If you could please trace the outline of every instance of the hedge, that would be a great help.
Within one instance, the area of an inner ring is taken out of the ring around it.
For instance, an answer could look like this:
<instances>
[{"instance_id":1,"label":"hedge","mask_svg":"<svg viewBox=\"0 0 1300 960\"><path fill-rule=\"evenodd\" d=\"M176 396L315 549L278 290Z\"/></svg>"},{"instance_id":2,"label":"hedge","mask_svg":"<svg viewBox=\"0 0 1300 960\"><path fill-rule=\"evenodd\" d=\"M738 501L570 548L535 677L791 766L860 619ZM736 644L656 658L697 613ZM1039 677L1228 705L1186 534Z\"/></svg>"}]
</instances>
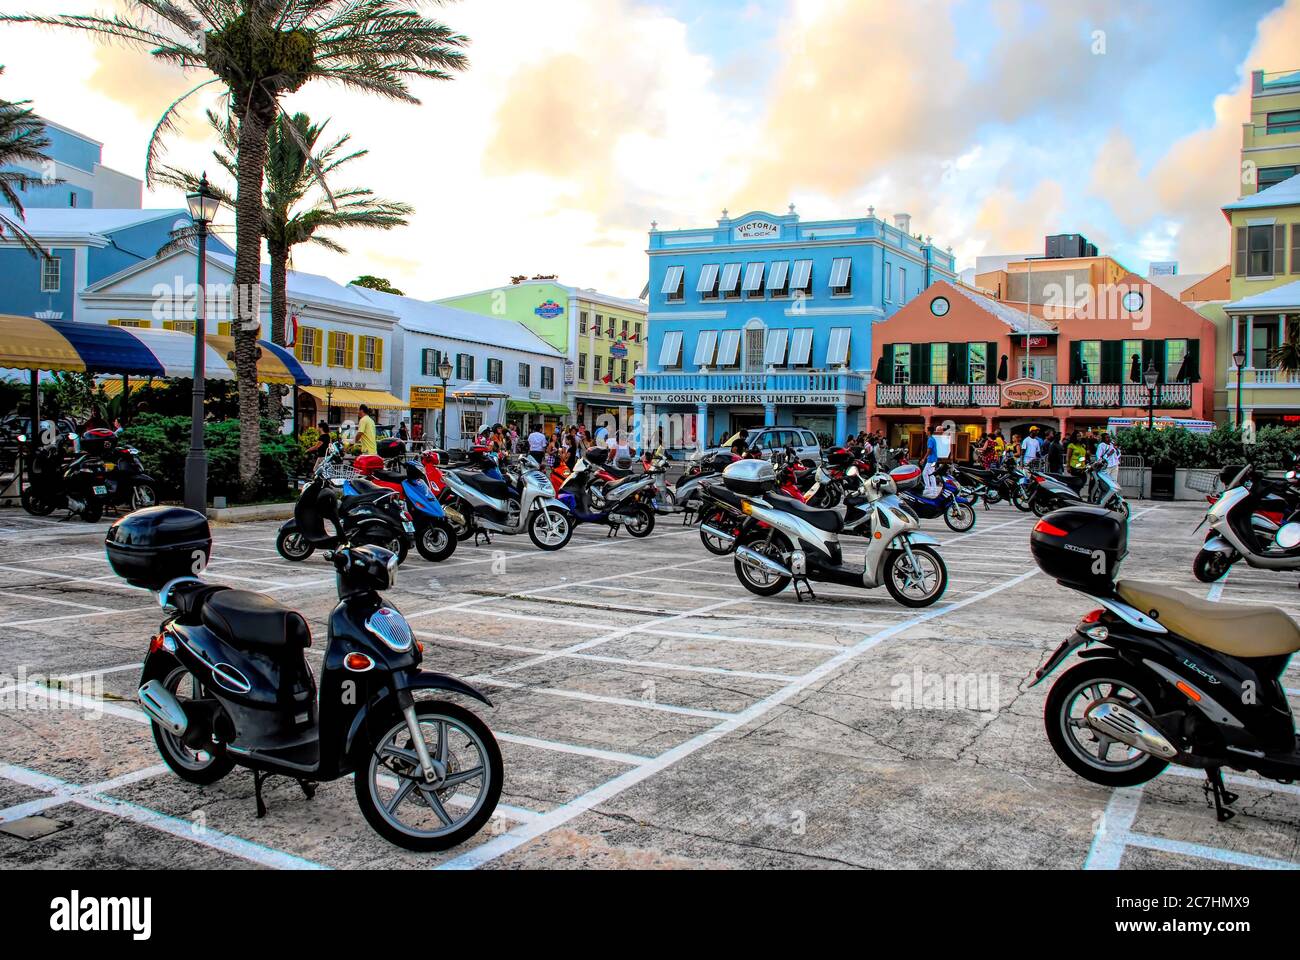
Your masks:
<instances>
[{"instance_id":1,"label":"hedge","mask_svg":"<svg viewBox=\"0 0 1300 960\"><path fill-rule=\"evenodd\" d=\"M1226 425L1220 425L1208 434L1193 433L1180 426L1150 430L1144 426L1119 430L1117 436L1117 443L1123 454L1143 457L1147 465L1163 461L1172 461L1176 467L1218 469L1227 464L1251 462L1261 469L1274 470L1290 466L1295 453L1300 452L1300 429L1276 426L1264 426L1256 429L1253 444L1243 444L1241 429Z\"/></svg>"}]
</instances>

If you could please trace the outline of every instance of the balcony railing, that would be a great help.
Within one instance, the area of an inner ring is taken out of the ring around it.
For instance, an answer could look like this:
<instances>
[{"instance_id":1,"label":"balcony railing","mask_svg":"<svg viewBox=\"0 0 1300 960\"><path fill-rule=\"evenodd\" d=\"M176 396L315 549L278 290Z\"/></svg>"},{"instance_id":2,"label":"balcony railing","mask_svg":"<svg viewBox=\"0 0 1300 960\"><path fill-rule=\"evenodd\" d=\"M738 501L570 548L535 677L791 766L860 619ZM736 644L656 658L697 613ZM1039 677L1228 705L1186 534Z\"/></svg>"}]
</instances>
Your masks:
<instances>
[{"instance_id":1,"label":"balcony railing","mask_svg":"<svg viewBox=\"0 0 1300 960\"><path fill-rule=\"evenodd\" d=\"M1003 400L1000 388L995 385L928 385L878 384L876 388L876 406L881 407L1007 408L1029 406L1073 407L1095 409L1146 408L1150 402L1145 384L1052 384L1050 398L1035 404L1014 404ZM1184 409L1192 406L1194 391L1191 383L1160 384L1155 390L1155 407L1163 409Z\"/></svg>"},{"instance_id":2,"label":"balcony railing","mask_svg":"<svg viewBox=\"0 0 1300 960\"><path fill-rule=\"evenodd\" d=\"M864 374L847 372L811 371L792 371L771 373L713 372L706 373L682 372L643 373L638 376L636 386L638 393L668 393L807 394L840 395L863 392L865 388Z\"/></svg>"},{"instance_id":3,"label":"balcony railing","mask_svg":"<svg viewBox=\"0 0 1300 960\"><path fill-rule=\"evenodd\" d=\"M1259 368L1248 368L1243 370L1241 379L1243 386L1291 386L1300 385L1300 371L1290 371L1277 369ZM1228 376L1228 383L1235 388L1237 371L1234 367L1229 369Z\"/></svg>"}]
</instances>

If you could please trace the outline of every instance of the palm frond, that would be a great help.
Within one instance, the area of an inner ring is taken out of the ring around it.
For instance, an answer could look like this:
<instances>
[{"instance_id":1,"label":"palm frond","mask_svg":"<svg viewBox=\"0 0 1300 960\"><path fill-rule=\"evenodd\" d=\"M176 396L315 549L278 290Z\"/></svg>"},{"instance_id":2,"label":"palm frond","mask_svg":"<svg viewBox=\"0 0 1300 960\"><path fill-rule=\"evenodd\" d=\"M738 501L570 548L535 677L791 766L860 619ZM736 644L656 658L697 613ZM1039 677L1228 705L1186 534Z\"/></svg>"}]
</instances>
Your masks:
<instances>
[{"instance_id":1,"label":"palm frond","mask_svg":"<svg viewBox=\"0 0 1300 960\"><path fill-rule=\"evenodd\" d=\"M107 17L82 15L65 15L47 16L24 14L0 14L0 22L24 23L45 27L59 27L106 35L139 48L148 49L173 46L175 40L140 24L126 20L118 16Z\"/></svg>"},{"instance_id":2,"label":"palm frond","mask_svg":"<svg viewBox=\"0 0 1300 960\"><path fill-rule=\"evenodd\" d=\"M0 209L0 236L6 236L12 238L24 249L42 261L50 259L52 255L42 246L40 242L26 230L19 220Z\"/></svg>"},{"instance_id":3,"label":"palm frond","mask_svg":"<svg viewBox=\"0 0 1300 960\"><path fill-rule=\"evenodd\" d=\"M153 170L162 149L161 140L164 133L173 132L176 128L174 118L183 102L203 88L220 81L216 76L193 87L170 104L165 111L152 132L148 144L144 179L147 185L153 186Z\"/></svg>"}]
</instances>

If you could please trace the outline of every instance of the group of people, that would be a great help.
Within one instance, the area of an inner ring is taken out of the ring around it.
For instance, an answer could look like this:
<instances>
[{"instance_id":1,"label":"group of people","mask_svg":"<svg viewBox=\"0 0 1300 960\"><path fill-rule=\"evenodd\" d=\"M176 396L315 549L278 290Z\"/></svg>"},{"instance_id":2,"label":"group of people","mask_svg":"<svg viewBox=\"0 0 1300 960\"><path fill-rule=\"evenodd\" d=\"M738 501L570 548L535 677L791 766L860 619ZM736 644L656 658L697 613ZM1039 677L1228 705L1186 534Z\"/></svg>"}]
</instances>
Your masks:
<instances>
[{"instance_id":1,"label":"group of people","mask_svg":"<svg viewBox=\"0 0 1300 960\"><path fill-rule=\"evenodd\" d=\"M1083 476L1090 465L1099 461L1110 476L1117 481L1121 451L1108 431L1091 428L1072 431L1067 435L1050 428L1041 431L1032 425L1023 436L1018 432L1013 432L1009 441L1004 439L1000 433L988 433L972 450L972 462L991 469L1009 455L1017 462L1044 470L1049 473Z\"/></svg>"}]
</instances>

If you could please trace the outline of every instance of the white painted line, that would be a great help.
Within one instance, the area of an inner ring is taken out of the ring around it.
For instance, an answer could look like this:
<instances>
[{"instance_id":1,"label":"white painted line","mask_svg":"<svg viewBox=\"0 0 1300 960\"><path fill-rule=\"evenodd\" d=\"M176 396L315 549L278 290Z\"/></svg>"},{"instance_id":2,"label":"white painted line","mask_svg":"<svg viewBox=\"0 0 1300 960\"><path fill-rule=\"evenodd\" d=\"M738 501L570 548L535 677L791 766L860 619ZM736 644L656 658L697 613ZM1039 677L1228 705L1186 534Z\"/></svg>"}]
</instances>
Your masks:
<instances>
[{"instance_id":1,"label":"white painted line","mask_svg":"<svg viewBox=\"0 0 1300 960\"><path fill-rule=\"evenodd\" d=\"M45 781L54 792L51 796L40 798L0 810L0 822L7 822L35 815L53 807L72 801L75 796L104 793L169 772L165 764L158 764L151 767L135 771L94 784L83 786L59 786L62 782L50 777ZM33 782L27 786L37 786ZM36 789L48 789L40 786Z\"/></svg>"},{"instance_id":2,"label":"white painted line","mask_svg":"<svg viewBox=\"0 0 1300 960\"><path fill-rule=\"evenodd\" d=\"M1119 868L1125 847L1138 811L1142 793L1141 788L1116 788L1098 823L1091 847L1083 865L1083 870L1114 870Z\"/></svg>"},{"instance_id":3,"label":"white painted line","mask_svg":"<svg viewBox=\"0 0 1300 960\"><path fill-rule=\"evenodd\" d=\"M1274 870L1300 870L1300 863L1272 858L1236 851L1213 847L1195 843L1139 834L1127 834L1126 839L1128 845L1230 864L1236 866L1255 869Z\"/></svg>"},{"instance_id":4,"label":"white painted line","mask_svg":"<svg viewBox=\"0 0 1300 960\"><path fill-rule=\"evenodd\" d=\"M493 736L500 741L550 751L604 760L631 766L639 766L650 762L651 758L634 754L553 741L514 734L493 731Z\"/></svg>"},{"instance_id":5,"label":"white painted line","mask_svg":"<svg viewBox=\"0 0 1300 960\"><path fill-rule=\"evenodd\" d=\"M987 598L1024 582L1039 572L1036 568L960 602L940 609L933 609L872 635L824 662L798 680L698 735L662 753L650 762L620 775L546 814L531 824L522 825L442 864L438 869L472 869L483 865L562 825L764 715L886 640L911 628Z\"/></svg>"},{"instance_id":6,"label":"white painted line","mask_svg":"<svg viewBox=\"0 0 1300 960\"><path fill-rule=\"evenodd\" d=\"M501 680L488 675L476 675L465 679L470 682L563 698L610 705L629 707L667 713L710 719L722 719L737 716L737 714L672 705L655 702L593 694L581 691L550 687L539 687L526 684Z\"/></svg>"}]
</instances>

